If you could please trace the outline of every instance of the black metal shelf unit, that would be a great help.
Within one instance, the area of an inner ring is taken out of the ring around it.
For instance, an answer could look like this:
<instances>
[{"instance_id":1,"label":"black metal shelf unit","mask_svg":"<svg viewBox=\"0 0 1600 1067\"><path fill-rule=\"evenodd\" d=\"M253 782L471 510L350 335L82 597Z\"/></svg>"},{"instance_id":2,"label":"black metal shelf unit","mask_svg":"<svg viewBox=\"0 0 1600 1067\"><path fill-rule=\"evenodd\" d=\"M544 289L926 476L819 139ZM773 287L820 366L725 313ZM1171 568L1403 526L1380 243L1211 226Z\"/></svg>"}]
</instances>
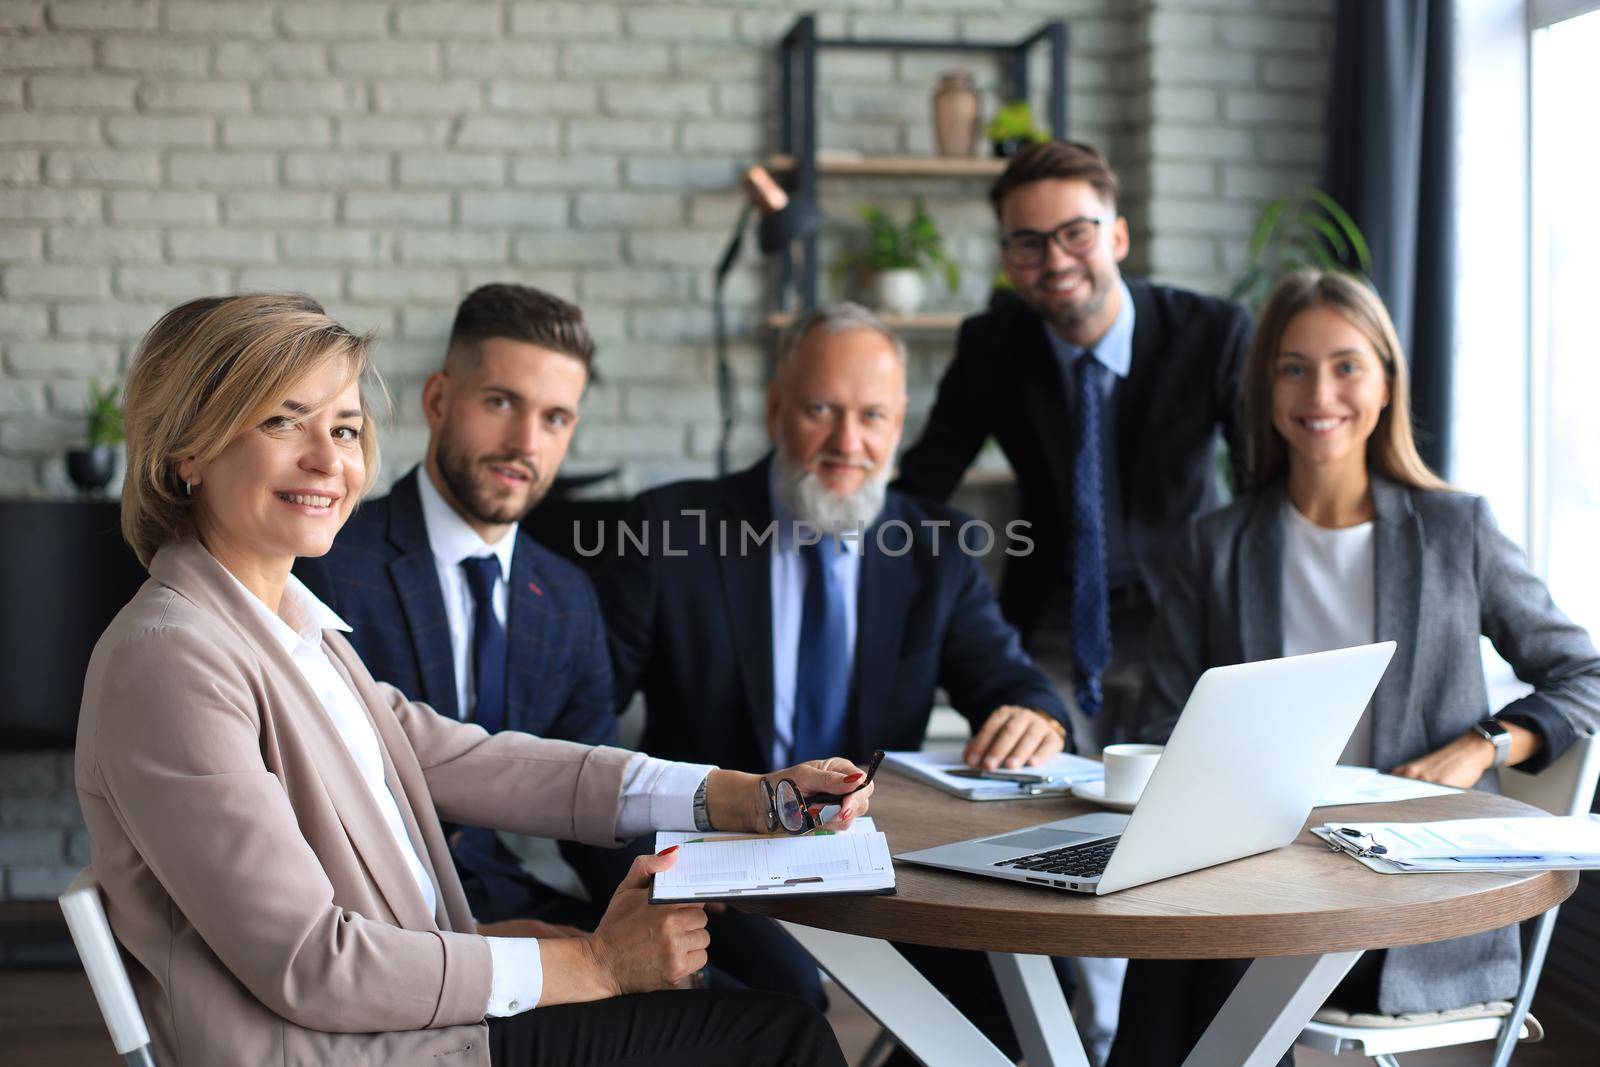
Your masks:
<instances>
[{"instance_id":1,"label":"black metal shelf unit","mask_svg":"<svg viewBox=\"0 0 1600 1067\"><path fill-rule=\"evenodd\" d=\"M799 16L778 44L779 90L779 152L794 157L791 185L794 195L816 204L818 189L817 142L817 55L821 49L985 53L1000 57L1004 69L1007 100L1029 99L1029 50L1040 43L1048 44L1049 108L1052 135L1064 139L1068 130L1067 89L1068 28L1063 20L1050 20L1021 41L915 40L888 38L843 39L818 37L815 14ZM818 236L804 237L798 277L802 311L816 307L819 277ZM779 257L777 287L779 310L786 310L789 289L795 280L795 266L790 255Z\"/></svg>"}]
</instances>

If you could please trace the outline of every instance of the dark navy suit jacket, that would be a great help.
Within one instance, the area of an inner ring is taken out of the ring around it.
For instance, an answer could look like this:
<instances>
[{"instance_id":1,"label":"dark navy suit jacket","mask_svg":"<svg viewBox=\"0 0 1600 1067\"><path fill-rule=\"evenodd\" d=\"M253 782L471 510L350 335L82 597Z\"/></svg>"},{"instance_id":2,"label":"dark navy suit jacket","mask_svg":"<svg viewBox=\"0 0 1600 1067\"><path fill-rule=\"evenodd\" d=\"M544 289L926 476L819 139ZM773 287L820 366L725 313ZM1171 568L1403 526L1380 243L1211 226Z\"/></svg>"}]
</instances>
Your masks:
<instances>
[{"instance_id":1,"label":"dark navy suit jacket","mask_svg":"<svg viewBox=\"0 0 1600 1067\"><path fill-rule=\"evenodd\" d=\"M430 704L439 714L458 719L457 691L448 621L416 483L421 469L415 469L396 483L388 496L363 503L347 523L327 556L298 560L294 573L353 628L350 640L375 678L392 683L410 698ZM593 745L617 743L617 724L612 709L612 679L603 624L593 586L582 571L519 532L512 558L507 617L508 655L506 728ZM475 917L482 922L529 915L538 902L527 895L544 889L525 875L516 859L491 831L471 827L452 837L452 850L465 884L482 892L472 894ZM564 853L582 875L589 849L564 845Z\"/></svg>"},{"instance_id":2,"label":"dark navy suit jacket","mask_svg":"<svg viewBox=\"0 0 1600 1067\"><path fill-rule=\"evenodd\" d=\"M1069 405L1060 363L1040 317L1011 297L962 322L954 358L944 374L921 439L904 453L896 488L931 499L947 499L987 439L995 437L1016 474L1021 514L1038 546L1030 555L1007 559L999 596L1006 615L1028 638L1051 607L1071 593L1065 583L1073 538L1075 405ZM1160 583L1187 520L1220 505L1212 439L1219 428L1230 445L1235 484L1241 484L1245 448L1238 412L1239 382L1251 336L1250 316L1234 302L1125 277L1136 310L1131 362L1128 376L1117 387L1115 437L1124 535L1139 581L1152 600L1159 600Z\"/></svg>"},{"instance_id":3,"label":"dark navy suit jacket","mask_svg":"<svg viewBox=\"0 0 1600 1067\"><path fill-rule=\"evenodd\" d=\"M773 519L767 484L770 459L721 480L682 482L645 493L636 501L629 522L636 531L649 528L650 552L617 553L616 530L608 531L607 562L596 578L610 638L619 706L642 688L648 704L644 750L658 757L711 763L748 771L767 771L774 737L770 561L771 541L741 553L740 524L747 521L758 533ZM1016 631L1004 621L978 561L955 547L955 531L967 517L941 505L923 503L891 490L878 523L867 531L860 577L855 665L844 755L861 760L874 749L920 749L938 686L976 729L995 708L1007 703L1036 708L1067 724L1065 709L1051 685L1023 652ZM897 554L906 541L897 527L884 530L882 552L876 529L898 519L917 532L909 551ZM935 554L925 521L948 521ZM728 530L728 552L720 551L721 528ZM671 530L667 543L661 542L663 523ZM701 510L707 535L701 543Z\"/></svg>"}]
</instances>

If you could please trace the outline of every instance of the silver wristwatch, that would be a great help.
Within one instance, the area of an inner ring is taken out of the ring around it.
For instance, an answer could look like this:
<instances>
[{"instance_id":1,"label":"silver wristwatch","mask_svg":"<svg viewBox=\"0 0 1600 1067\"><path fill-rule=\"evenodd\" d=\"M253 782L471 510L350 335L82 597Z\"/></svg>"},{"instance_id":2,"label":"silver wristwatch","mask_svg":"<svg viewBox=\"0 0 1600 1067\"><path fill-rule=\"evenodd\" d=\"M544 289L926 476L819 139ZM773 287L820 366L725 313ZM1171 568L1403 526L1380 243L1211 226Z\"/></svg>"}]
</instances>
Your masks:
<instances>
[{"instance_id":1,"label":"silver wristwatch","mask_svg":"<svg viewBox=\"0 0 1600 1067\"><path fill-rule=\"evenodd\" d=\"M696 831L712 831L714 827L709 817L707 799L709 776L702 780L693 797L692 805L693 815Z\"/></svg>"},{"instance_id":2,"label":"silver wristwatch","mask_svg":"<svg viewBox=\"0 0 1600 1067\"><path fill-rule=\"evenodd\" d=\"M1504 765L1509 758L1512 738L1508 729L1494 718L1490 717L1475 723L1473 728L1479 735L1492 744L1495 750L1492 767L1498 768Z\"/></svg>"}]
</instances>

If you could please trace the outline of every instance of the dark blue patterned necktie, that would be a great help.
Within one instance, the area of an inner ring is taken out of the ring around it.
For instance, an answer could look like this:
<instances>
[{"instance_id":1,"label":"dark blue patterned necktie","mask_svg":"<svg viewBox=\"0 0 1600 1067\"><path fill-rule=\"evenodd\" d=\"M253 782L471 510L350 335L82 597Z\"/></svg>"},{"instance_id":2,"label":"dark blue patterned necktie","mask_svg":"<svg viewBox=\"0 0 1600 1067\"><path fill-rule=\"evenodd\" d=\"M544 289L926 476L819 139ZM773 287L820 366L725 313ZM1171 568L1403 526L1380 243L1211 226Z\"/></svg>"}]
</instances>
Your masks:
<instances>
[{"instance_id":1,"label":"dark blue patterned necktie","mask_svg":"<svg viewBox=\"0 0 1600 1067\"><path fill-rule=\"evenodd\" d=\"M1078 438L1074 464L1072 630L1076 675L1075 696L1078 706L1087 716L1096 716L1102 705L1101 677L1110 655L1110 631L1106 572L1107 560L1102 484L1101 429L1102 382L1106 369L1087 351L1074 363L1078 410Z\"/></svg>"},{"instance_id":2,"label":"dark blue patterned necktie","mask_svg":"<svg viewBox=\"0 0 1600 1067\"><path fill-rule=\"evenodd\" d=\"M472 656L472 666L475 697L472 720L492 734L502 729L505 722L505 695L507 664L507 640L504 628L494 610L493 596L496 584L501 575L501 566L497 557L490 556L464 559L461 563L475 602Z\"/></svg>"},{"instance_id":3,"label":"dark blue patterned necktie","mask_svg":"<svg viewBox=\"0 0 1600 1067\"><path fill-rule=\"evenodd\" d=\"M818 544L801 545L799 551L805 574L805 582L794 697L792 760L796 763L840 754L843 748L850 679L850 662L844 592L832 565L842 549L838 540L827 536Z\"/></svg>"}]
</instances>

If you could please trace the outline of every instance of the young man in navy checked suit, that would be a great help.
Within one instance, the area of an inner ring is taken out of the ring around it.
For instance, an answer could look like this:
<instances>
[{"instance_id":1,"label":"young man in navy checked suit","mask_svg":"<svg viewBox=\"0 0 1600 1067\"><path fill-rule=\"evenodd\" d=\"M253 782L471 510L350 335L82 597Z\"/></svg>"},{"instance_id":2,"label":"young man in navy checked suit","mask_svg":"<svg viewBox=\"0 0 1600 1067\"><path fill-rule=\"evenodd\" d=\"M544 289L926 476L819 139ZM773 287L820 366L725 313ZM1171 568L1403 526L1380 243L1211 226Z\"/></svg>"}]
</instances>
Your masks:
<instances>
[{"instance_id":1,"label":"young man in navy checked suit","mask_svg":"<svg viewBox=\"0 0 1600 1067\"><path fill-rule=\"evenodd\" d=\"M610 664L596 595L585 573L520 532L518 523L546 494L569 447L595 350L578 307L536 289L495 283L475 289L458 308L443 366L428 379L421 398L430 433L425 462L401 478L386 497L364 503L343 529L327 556L299 560L295 574L354 628L349 637L374 675L450 717L479 722L492 732L506 728L593 745L618 743ZM594 927L601 913L586 902L534 879L493 832L480 828L450 827L450 846L476 920L514 934L549 937L552 926ZM565 843L561 851L586 882L610 877L608 853Z\"/></svg>"}]
</instances>

